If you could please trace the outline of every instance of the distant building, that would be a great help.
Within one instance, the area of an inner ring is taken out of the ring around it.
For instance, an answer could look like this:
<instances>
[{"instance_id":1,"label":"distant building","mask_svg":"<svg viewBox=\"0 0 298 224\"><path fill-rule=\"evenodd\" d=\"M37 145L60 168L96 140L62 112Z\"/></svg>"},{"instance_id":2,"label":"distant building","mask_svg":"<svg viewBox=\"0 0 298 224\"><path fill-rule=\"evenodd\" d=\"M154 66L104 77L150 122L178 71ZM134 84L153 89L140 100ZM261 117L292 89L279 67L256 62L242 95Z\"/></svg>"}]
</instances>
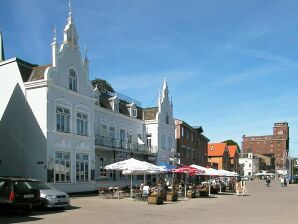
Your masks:
<instances>
[{"instance_id":1,"label":"distant building","mask_svg":"<svg viewBox=\"0 0 298 224\"><path fill-rule=\"evenodd\" d=\"M189 125L185 122L181 120L176 119L175 121L176 129L176 133L177 151L180 155L180 163L186 165L190 165L194 164L206 167L208 166L208 159L207 155L208 145L209 139L202 134L203 130L202 127L193 127Z\"/></svg>"},{"instance_id":2,"label":"distant building","mask_svg":"<svg viewBox=\"0 0 298 224\"><path fill-rule=\"evenodd\" d=\"M237 145L230 145L232 146L228 146L229 153L231 166L230 169L236 172L240 171L239 170L239 149Z\"/></svg>"},{"instance_id":3,"label":"distant building","mask_svg":"<svg viewBox=\"0 0 298 224\"><path fill-rule=\"evenodd\" d=\"M231 165L230 162L230 156L228 147L226 143L209 143L208 146L208 161L210 164L212 168L228 170L230 170Z\"/></svg>"},{"instance_id":4,"label":"distant building","mask_svg":"<svg viewBox=\"0 0 298 224\"><path fill-rule=\"evenodd\" d=\"M275 159L275 169L283 169L286 165L286 158L288 154L289 148L289 127L287 122L282 122L280 123L275 123L273 129L273 135L257 136L247 136L243 135L242 148L243 152L246 153L252 152L251 153L264 155L271 158Z\"/></svg>"},{"instance_id":5,"label":"distant building","mask_svg":"<svg viewBox=\"0 0 298 224\"><path fill-rule=\"evenodd\" d=\"M259 159L252 153L240 153L239 156L239 164L242 169L240 172L240 175L243 176L253 177L259 170Z\"/></svg>"}]
</instances>

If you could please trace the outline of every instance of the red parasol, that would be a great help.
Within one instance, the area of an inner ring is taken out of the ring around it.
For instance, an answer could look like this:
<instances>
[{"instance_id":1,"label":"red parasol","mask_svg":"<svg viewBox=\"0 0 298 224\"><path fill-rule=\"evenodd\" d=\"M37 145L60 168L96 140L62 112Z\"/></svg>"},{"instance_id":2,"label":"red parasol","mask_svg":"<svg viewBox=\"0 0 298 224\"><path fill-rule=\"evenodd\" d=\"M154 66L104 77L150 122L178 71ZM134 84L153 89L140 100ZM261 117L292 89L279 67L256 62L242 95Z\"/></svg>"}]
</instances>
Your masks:
<instances>
[{"instance_id":1,"label":"red parasol","mask_svg":"<svg viewBox=\"0 0 298 224\"><path fill-rule=\"evenodd\" d=\"M189 173L190 175L191 176L196 174L200 174L205 172L206 171L202 170L189 166L184 165L179 167L178 167L172 170L173 173Z\"/></svg>"}]
</instances>

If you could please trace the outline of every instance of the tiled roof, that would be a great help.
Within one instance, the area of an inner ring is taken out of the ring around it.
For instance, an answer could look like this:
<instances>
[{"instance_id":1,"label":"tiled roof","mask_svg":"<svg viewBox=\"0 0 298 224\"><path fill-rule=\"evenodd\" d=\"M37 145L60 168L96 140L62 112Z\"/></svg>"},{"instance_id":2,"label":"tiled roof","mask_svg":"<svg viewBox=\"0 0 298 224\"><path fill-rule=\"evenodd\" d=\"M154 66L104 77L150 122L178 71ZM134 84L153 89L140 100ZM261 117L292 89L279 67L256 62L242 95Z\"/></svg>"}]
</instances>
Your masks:
<instances>
[{"instance_id":1,"label":"tiled roof","mask_svg":"<svg viewBox=\"0 0 298 224\"><path fill-rule=\"evenodd\" d=\"M39 66L33 68L30 76L28 81L35 81L44 79L44 74L46 69L52 66L50 63L49 65Z\"/></svg>"},{"instance_id":2,"label":"tiled roof","mask_svg":"<svg viewBox=\"0 0 298 224\"><path fill-rule=\"evenodd\" d=\"M235 145L231 145L233 146L228 146L229 153L231 158L235 157L235 154L237 150L237 146Z\"/></svg>"},{"instance_id":3,"label":"tiled roof","mask_svg":"<svg viewBox=\"0 0 298 224\"><path fill-rule=\"evenodd\" d=\"M144 120L154 120L156 119L156 115L158 111L158 108L157 107L154 107L150 108L145 108L144 111Z\"/></svg>"},{"instance_id":4,"label":"tiled roof","mask_svg":"<svg viewBox=\"0 0 298 224\"><path fill-rule=\"evenodd\" d=\"M227 144L225 143L212 143L208 144L208 156L223 156L224 152L227 147Z\"/></svg>"}]
</instances>

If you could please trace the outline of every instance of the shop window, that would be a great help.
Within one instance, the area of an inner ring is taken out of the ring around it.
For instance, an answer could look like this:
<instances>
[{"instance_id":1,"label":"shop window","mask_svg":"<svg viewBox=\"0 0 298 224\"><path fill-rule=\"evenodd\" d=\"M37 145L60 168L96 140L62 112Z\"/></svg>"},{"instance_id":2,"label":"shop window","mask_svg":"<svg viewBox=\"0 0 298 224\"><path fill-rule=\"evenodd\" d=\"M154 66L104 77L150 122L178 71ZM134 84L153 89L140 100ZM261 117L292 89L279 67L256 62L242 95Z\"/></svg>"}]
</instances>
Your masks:
<instances>
[{"instance_id":1,"label":"shop window","mask_svg":"<svg viewBox=\"0 0 298 224\"><path fill-rule=\"evenodd\" d=\"M55 152L55 181L58 182L70 182L71 165L70 158L70 152Z\"/></svg>"}]
</instances>

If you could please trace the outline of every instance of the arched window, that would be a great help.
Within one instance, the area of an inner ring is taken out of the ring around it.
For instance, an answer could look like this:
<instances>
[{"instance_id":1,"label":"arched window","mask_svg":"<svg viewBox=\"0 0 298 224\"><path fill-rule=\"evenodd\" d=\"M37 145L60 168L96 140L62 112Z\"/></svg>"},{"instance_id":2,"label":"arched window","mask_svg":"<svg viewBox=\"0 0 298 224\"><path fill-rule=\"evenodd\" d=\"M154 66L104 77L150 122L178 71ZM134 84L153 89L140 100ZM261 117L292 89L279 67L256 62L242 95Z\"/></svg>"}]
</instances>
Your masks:
<instances>
[{"instance_id":1,"label":"arched window","mask_svg":"<svg viewBox=\"0 0 298 224\"><path fill-rule=\"evenodd\" d=\"M73 69L69 69L68 80L69 89L73 91L77 91L77 77L76 73Z\"/></svg>"}]
</instances>

